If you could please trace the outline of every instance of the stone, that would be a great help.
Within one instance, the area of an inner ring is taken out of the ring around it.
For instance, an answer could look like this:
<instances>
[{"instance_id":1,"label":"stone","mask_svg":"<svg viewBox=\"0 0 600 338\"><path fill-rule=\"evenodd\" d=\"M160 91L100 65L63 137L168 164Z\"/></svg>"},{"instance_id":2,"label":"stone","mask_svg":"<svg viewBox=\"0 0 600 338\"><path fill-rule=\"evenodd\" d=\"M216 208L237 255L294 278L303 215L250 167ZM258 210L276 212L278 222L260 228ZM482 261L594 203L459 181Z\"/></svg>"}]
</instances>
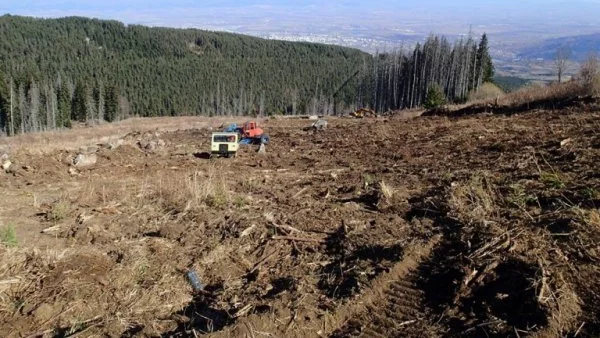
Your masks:
<instances>
[{"instance_id":1,"label":"stone","mask_svg":"<svg viewBox=\"0 0 600 338\"><path fill-rule=\"evenodd\" d=\"M77 167L87 167L95 165L97 161L97 157L96 154L78 154L73 161L73 164Z\"/></svg>"},{"instance_id":2,"label":"stone","mask_svg":"<svg viewBox=\"0 0 600 338\"><path fill-rule=\"evenodd\" d=\"M2 169L7 173L9 173L12 165L12 162L9 160L4 160L2 163Z\"/></svg>"},{"instance_id":3,"label":"stone","mask_svg":"<svg viewBox=\"0 0 600 338\"><path fill-rule=\"evenodd\" d=\"M321 119L317 121L311 126L316 130L323 130L327 128L328 122L325 120Z\"/></svg>"},{"instance_id":4,"label":"stone","mask_svg":"<svg viewBox=\"0 0 600 338\"><path fill-rule=\"evenodd\" d=\"M262 154L266 153L266 149L265 144L261 144L257 152L261 154Z\"/></svg>"}]
</instances>

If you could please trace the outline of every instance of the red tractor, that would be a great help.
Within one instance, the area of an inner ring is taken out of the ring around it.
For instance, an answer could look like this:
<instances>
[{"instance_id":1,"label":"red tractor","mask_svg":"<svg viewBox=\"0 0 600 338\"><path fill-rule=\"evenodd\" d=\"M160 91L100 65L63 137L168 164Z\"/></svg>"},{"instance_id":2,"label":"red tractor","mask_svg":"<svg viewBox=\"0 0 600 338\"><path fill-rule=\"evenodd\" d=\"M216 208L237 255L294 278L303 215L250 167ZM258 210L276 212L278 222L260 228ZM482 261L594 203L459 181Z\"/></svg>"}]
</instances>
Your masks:
<instances>
[{"instance_id":1,"label":"red tractor","mask_svg":"<svg viewBox=\"0 0 600 338\"><path fill-rule=\"evenodd\" d=\"M259 127L255 121L247 121L243 126L236 128L236 129L241 136L240 139L240 143L245 144L269 144L269 136L265 134L263 130Z\"/></svg>"}]
</instances>

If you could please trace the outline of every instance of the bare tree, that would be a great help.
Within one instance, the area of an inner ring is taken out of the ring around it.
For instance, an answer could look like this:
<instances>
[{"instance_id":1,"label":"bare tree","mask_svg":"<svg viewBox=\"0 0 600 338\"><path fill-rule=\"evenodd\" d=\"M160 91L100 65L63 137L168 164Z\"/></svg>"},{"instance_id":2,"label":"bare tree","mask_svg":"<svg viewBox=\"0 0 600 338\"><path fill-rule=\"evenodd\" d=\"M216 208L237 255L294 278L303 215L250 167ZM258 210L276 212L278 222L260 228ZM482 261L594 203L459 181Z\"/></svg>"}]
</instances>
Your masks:
<instances>
[{"instance_id":1,"label":"bare tree","mask_svg":"<svg viewBox=\"0 0 600 338\"><path fill-rule=\"evenodd\" d=\"M94 92L93 88L89 87L88 87L85 94L85 107L86 113L85 111L87 121L95 125L97 121L95 120L96 114L96 103L94 97Z\"/></svg>"},{"instance_id":2,"label":"bare tree","mask_svg":"<svg viewBox=\"0 0 600 338\"><path fill-rule=\"evenodd\" d=\"M44 97L45 119L45 130L54 129L55 129L55 124L53 123L52 106L50 91L51 86L48 85L48 83L44 83L43 87Z\"/></svg>"},{"instance_id":3,"label":"bare tree","mask_svg":"<svg viewBox=\"0 0 600 338\"><path fill-rule=\"evenodd\" d=\"M27 113L27 108L28 104L26 98L25 90L23 84L21 83L18 88L18 106L20 120L20 124L21 134L25 134L25 122L27 119L28 111Z\"/></svg>"},{"instance_id":4,"label":"bare tree","mask_svg":"<svg viewBox=\"0 0 600 338\"><path fill-rule=\"evenodd\" d=\"M297 107L298 95L298 91L296 87L291 91L292 110L292 115L296 115L297 113Z\"/></svg>"},{"instance_id":5,"label":"bare tree","mask_svg":"<svg viewBox=\"0 0 600 338\"><path fill-rule=\"evenodd\" d=\"M586 87L590 88L594 86L595 82L600 74L600 63L596 54L590 54L585 62L581 65L580 74L581 79L583 83Z\"/></svg>"},{"instance_id":6,"label":"bare tree","mask_svg":"<svg viewBox=\"0 0 600 338\"><path fill-rule=\"evenodd\" d=\"M14 87L14 82L12 78L10 80L10 135L14 137L15 132L14 127L14 111L13 113L14 107L13 101L14 95L14 90L13 85Z\"/></svg>"},{"instance_id":7,"label":"bare tree","mask_svg":"<svg viewBox=\"0 0 600 338\"><path fill-rule=\"evenodd\" d=\"M29 107L30 110L28 131L38 131L39 123L39 118L38 113L39 115L40 101L40 92L38 86L35 81L32 81L30 86L28 95L30 100Z\"/></svg>"},{"instance_id":8,"label":"bare tree","mask_svg":"<svg viewBox=\"0 0 600 338\"><path fill-rule=\"evenodd\" d=\"M261 93L259 105L259 110L258 114L261 118L265 112L265 93L264 91L262 92Z\"/></svg>"},{"instance_id":9,"label":"bare tree","mask_svg":"<svg viewBox=\"0 0 600 338\"><path fill-rule=\"evenodd\" d=\"M131 109L130 103L129 103L128 99L124 96L119 96L118 103L118 109L119 113L118 114L119 120L125 120L125 119L130 117Z\"/></svg>"},{"instance_id":10,"label":"bare tree","mask_svg":"<svg viewBox=\"0 0 600 338\"><path fill-rule=\"evenodd\" d=\"M570 57L570 49L567 47L562 47L557 50L555 60L554 60L557 73L558 77L558 83L562 82L562 78L567 69L568 65L568 61Z\"/></svg>"}]
</instances>

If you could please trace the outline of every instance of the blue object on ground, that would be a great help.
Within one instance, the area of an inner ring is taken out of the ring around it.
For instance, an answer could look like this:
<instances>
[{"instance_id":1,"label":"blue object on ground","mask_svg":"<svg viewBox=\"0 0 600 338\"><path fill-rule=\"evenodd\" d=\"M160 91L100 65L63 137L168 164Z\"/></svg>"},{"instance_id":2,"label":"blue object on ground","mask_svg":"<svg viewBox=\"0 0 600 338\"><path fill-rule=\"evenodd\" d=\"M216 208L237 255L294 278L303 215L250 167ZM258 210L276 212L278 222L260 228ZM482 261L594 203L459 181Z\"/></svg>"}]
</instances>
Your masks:
<instances>
[{"instance_id":1,"label":"blue object on ground","mask_svg":"<svg viewBox=\"0 0 600 338\"><path fill-rule=\"evenodd\" d=\"M226 132L237 132L238 129L237 124L233 123L226 127L227 128L223 131Z\"/></svg>"},{"instance_id":2,"label":"blue object on ground","mask_svg":"<svg viewBox=\"0 0 600 338\"><path fill-rule=\"evenodd\" d=\"M203 290L205 286L201 283L196 272L192 270L188 270L188 272L186 273L188 280L190 284L196 293L197 292Z\"/></svg>"}]
</instances>

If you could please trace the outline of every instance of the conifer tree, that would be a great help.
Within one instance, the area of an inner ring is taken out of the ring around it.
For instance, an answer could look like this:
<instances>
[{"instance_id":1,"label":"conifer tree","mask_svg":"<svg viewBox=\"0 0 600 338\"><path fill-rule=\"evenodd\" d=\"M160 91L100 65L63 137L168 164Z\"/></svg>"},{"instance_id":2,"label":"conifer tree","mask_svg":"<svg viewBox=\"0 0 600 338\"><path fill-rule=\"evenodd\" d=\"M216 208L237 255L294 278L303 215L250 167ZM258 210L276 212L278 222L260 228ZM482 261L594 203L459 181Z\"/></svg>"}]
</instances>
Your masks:
<instances>
[{"instance_id":1,"label":"conifer tree","mask_svg":"<svg viewBox=\"0 0 600 338\"><path fill-rule=\"evenodd\" d=\"M67 85L63 84L58 87L57 108L57 127L70 127L71 121L72 111L72 107L71 96Z\"/></svg>"},{"instance_id":2,"label":"conifer tree","mask_svg":"<svg viewBox=\"0 0 600 338\"><path fill-rule=\"evenodd\" d=\"M494 72L495 72L491 57L489 53L488 39L486 34L484 33L480 41L477 51L477 61L478 71L480 78L482 82L493 82Z\"/></svg>"},{"instance_id":3,"label":"conifer tree","mask_svg":"<svg viewBox=\"0 0 600 338\"><path fill-rule=\"evenodd\" d=\"M86 102L88 93L88 86L82 82L79 82L76 86L74 92L71 106L72 110L71 119L81 122L85 122L86 120L88 111Z\"/></svg>"},{"instance_id":4,"label":"conifer tree","mask_svg":"<svg viewBox=\"0 0 600 338\"><path fill-rule=\"evenodd\" d=\"M117 117L118 105L118 90L115 85L106 87L105 102L105 113L104 118L107 122L111 122L115 121Z\"/></svg>"}]
</instances>

